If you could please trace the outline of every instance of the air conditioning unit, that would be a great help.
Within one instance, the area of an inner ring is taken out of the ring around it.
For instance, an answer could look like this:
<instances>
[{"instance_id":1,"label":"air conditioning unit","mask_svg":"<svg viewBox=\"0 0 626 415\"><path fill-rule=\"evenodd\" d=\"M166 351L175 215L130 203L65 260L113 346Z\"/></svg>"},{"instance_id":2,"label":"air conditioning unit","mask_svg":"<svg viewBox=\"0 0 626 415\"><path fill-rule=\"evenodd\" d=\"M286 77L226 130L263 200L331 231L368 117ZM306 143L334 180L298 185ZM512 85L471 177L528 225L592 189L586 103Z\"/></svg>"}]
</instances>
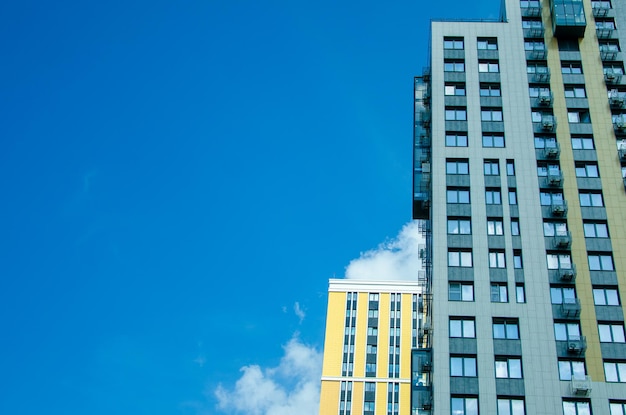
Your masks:
<instances>
[{"instance_id":1,"label":"air conditioning unit","mask_svg":"<svg viewBox=\"0 0 626 415\"><path fill-rule=\"evenodd\" d=\"M566 210L565 206L561 204L557 204L552 206L552 212L555 214L559 215L563 215L566 211Z\"/></svg>"},{"instance_id":2,"label":"air conditioning unit","mask_svg":"<svg viewBox=\"0 0 626 415\"><path fill-rule=\"evenodd\" d=\"M552 97L549 95L543 95L539 97L539 103L543 105L549 105L552 101Z\"/></svg>"},{"instance_id":3,"label":"air conditioning unit","mask_svg":"<svg viewBox=\"0 0 626 415\"><path fill-rule=\"evenodd\" d=\"M576 273L574 269L562 269L560 273L560 279L563 281L571 282L575 279Z\"/></svg>"},{"instance_id":4,"label":"air conditioning unit","mask_svg":"<svg viewBox=\"0 0 626 415\"><path fill-rule=\"evenodd\" d=\"M422 409L428 411L432 410L432 399L428 398L430 399L425 400L422 404Z\"/></svg>"},{"instance_id":5,"label":"air conditioning unit","mask_svg":"<svg viewBox=\"0 0 626 415\"><path fill-rule=\"evenodd\" d=\"M545 149L545 153L546 157L555 158L559 155L559 148L557 147L549 147Z\"/></svg>"},{"instance_id":6,"label":"air conditioning unit","mask_svg":"<svg viewBox=\"0 0 626 415\"><path fill-rule=\"evenodd\" d=\"M422 372L431 372L432 370L432 362L431 362L427 361L429 362L424 362L422 366Z\"/></svg>"},{"instance_id":7,"label":"air conditioning unit","mask_svg":"<svg viewBox=\"0 0 626 415\"><path fill-rule=\"evenodd\" d=\"M554 121L551 119L546 119L542 120L542 127L545 129L550 130L554 128Z\"/></svg>"},{"instance_id":8,"label":"air conditioning unit","mask_svg":"<svg viewBox=\"0 0 626 415\"><path fill-rule=\"evenodd\" d=\"M592 385L591 380L589 376L585 376L585 379L572 379L571 384L572 394L579 396L588 396L591 391Z\"/></svg>"},{"instance_id":9,"label":"air conditioning unit","mask_svg":"<svg viewBox=\"0 0 626 415\"><path fill-rule=\"evenodd\" d=\"M607 72L605 75L605 80L609 82L614 82L616 79L617 78L615 73L611 72Z\"/></svg>"},{"instance_id":10,"label":"air conditioning unit","mask_svg":"<svg viewBox=\"0 0 626 415\"><path fill-rule=\"evenodd\" d=\"M555 174L554 175L550 175L548 178L549 184L555 186L559 185L562 183L563 179L562 175L558 174L559 175Z\"/></svg>"}]
</instances>

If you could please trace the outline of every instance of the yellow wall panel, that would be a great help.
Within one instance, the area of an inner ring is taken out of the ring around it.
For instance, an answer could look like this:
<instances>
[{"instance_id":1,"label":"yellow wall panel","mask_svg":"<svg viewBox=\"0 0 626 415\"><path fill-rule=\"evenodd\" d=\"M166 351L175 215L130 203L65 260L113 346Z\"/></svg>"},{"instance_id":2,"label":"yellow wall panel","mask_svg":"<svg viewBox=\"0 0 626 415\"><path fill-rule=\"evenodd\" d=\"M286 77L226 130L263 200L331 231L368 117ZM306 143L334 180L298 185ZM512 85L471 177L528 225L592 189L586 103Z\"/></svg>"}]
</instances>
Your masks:
<instances>
[{"instance_id":1,"label":"yellow wall panel","mask_svg":"<svg viewBox=\"0 0 626 415\"><path fill-rule=\"evenodd\" d=\"M340 396L340 381L322 381L321 388L320 397L320 401L319 414L322 415L336 414L338 411Z\"/></svg>"},{"instance_id":2,"label":"yellow wall panel","mask_svg":"<svg viewBox=\"0 0 626 415\"><path fill-rule=\"evenodd\" d=\"M329 294L324 348L323 359L323 365L322 376L340 376L341 374L345 320L346 292L330 292Z\"/></svg>"}]
</instances>

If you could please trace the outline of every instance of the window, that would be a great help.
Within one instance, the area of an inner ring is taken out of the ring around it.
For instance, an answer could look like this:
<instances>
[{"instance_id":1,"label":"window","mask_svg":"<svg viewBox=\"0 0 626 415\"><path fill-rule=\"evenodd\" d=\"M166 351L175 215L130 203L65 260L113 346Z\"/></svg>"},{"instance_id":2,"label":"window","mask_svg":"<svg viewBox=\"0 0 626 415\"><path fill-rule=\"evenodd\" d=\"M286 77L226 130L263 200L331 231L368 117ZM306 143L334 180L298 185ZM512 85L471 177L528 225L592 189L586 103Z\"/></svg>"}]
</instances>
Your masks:
<instances>
[{"instance_id":1,"label":"window","mask_svg":"<svg viewBox=\"0 0 626 415\"><path fill-rule=\"evenodd\" d=\"M451 396L451 414L456 415L478 415L478 397L464 397Z\"/></svg>"},{"instance_id":2,"label":"window","mask_svg":"<svg viewBox=\"0 0 626 415\"><path fill-rule=\"evenodd\" d=\"M545 177L549 175L559 175L560 173L560 167L558 163L552 163L538 162L537 171L538 176L543 177Z\"/></svg>"},{"instance_id":3,"label":"window","mask_svg":"<svg viewBox=\"0 0 626 415\"><path fill-rule=\"evenodd\" d=\"M548 111L541 111L535 110L531 112L531 121L534 122L538 123L543 121L544 120L554 120L552 112Z\"/></svg>"},{"instance_id":4,"label":"window","mask_svg":"<svg viewBox=\"0 0 626 415\"><path fill-rule=\"evenodd\" d=\"M377 293L370 293L369 296L369 301L379 301L379 294Z\"/></svg>"},{"instance_id":5,"label":"window","mask_svg":"<svg viewBox=\"0 0 626 415\"><path fill-rule=\"evenodd\" d=\"M520 0L520 4L521 8L536 8L540 7L540 0Z\"/></svg>"},{"instance_id":6,"label":"window","mask_svg":"<svg viewBox=\"0 0 626 415\"><path fill-rule=\"evenodd\" d=\"M455 283L451 282L449 285L449 301L465 301L470 302L474 301L474 289L472 283Z\"/></svg>"},{"instance_id":7,"label":"window","mask_svg":"<svg viewBox=\"0 0 626 415\"><path fill-rule=\"evenodd\" d=\"M525 407L523 399L516 398L497 398L497 415L525 415Z\"/></svg>"},{"instance_id":8,"label":"window","mask_svg":"<svg viewBox=\"0 0 626 415\"><path fill-rule=\"evenodd\" d=\"M626 402L618 401L610 401L609 405L610 409L610 415L626 415Z\"/></svg>"},{"instance_id":9,"label":"window","mask_svg":"<svg viewBox=\"0 0 626 415\"><path fill-rule=\"evenodd\" d=\"M613 271L614 267L612 257L610 254L594 254L588 253L588 257L589 269L591 271Z\"/></svg>"},{"instance_id":10,"label":"window","mask_svg":"<svg viewBox=\"0 0 626 415\"><path fill-rule=\"evenodd\" d=\"M494 204L498 205L501 204L501 193L499 189L489 188L488 187L485 193L485 200L486 204Z\"/></svg>"},{"instance_id":11,"label":"window","mask_svg":"<svg viewBox=\"0 0 626 415\"><path fill-rule=\"evenodd\" d=\"M472 356L450 356L450 375L454 377L477 377L476 362L476 357Z\"/></svg>"},{"instance_id":12,"label":"window","mask_svg":"<svg viewBox=\"0 0 626 415\"><path fill-rule=\"evenodd\" d=\"M447 72L465 72L465 67L464 60L450 60L446 59L445 61L444 59L444 71Z\"/></svg>"},{"instance_id":13,"label":"window","mask_svg":"<svg viewBox=\"0 0 626 415\"><path fill-rule=\"evenodd\" d=\"M608 0L591 0L592 8L603 8L610 9L611 7L611 2Z\"/></svg>"},{"instance_id":14,"label":"window","mask_svg":"<svg viewBox=\"0 0 626 415\"><path fill-rule=\"evenodd\" d=\"M538 63L528 62L527 69L527 73L530 74L549 74L549 70L545 63Z\"/></svg>"},{"instance_id":15,"label":"window","mask_svg":"<svg viewBox=\"0 0 626 415\"><path fill-rule=\"evenodd\" d=\"M506 267L505 262L505 255L504 251L499 251L491 250L489 253L489 267L492 268L504 268ZM493 289L493 284L492 287Z\"/></svg>"},{"instance_id":16,"label":"window","mask_svg":"<svg viewBox=\"0 0 626 415\"><path fill-rule=\"evenodd\" d=\"M575 167L576 177L590 177L595 178L599 177L599 172L598 167L596 163L582 163L578 162Z\"/></svg>"},{"instance_id":17,"label":"window","mask_svg":"<svg viewBox=\"0 0 626 415\"><path fill-rule=\"evenodd\" d=\"M367 330L367 335L370 336L376 336L378 335L378 331L377 327L368 327Z\"/></svg>"},{"instance_id":18,"label":"window","mask_svg":"<svg viewBox=\"0 0 626 415\"><path fill-rule=\"evenodd\" d=\"M519 220L517 219L511 219L511 235L514 236L519 236L520 234Z\"/></svg>"},{"instance_id":19,"label":"window","mask_svg":"<svg viewBox=\"0 0 626 415\"><path fill-rule=\"evenodd\" d=\"M626 383L626 362L604 362L604 370L607 383L608 382L615 382Z\"/></svg>"},{"instance_id":20,"label":"window","mask_svg":"<svg viewBox=\"0 0 626 415\"><path fill-rule=\"evenodd\" d=\"M576 341L580 340L581 336L580 326L578 322L554 322L555 340L560 341Z\"/></svg>"},{"instance_id":21,"label":"window","mask_svg":"<svg viewBox=\"0 0 626 415\"><path fill-rule=\"evenodd\" d=\"M508 302L508 292L506 283L491 283L491 302L504 303Z\"/></svg>"},{"instance_id":22,"label":"window","mask_svg":"<svg viewBox=\"0 0 626 415\"><path fill-rule=\"evenodd\" d=\"M584 221L583 224L584 233L585 237L590 238L608 238L608 225L604 222L594 222Z\"/></svg>"},{"instance_id":23,"label":"window","mask_svg":"<svg viewBox=\"0 0 626 415\"><path fill-rule=\"evenodd\" d=\"M492 61L480 60L478 66L479 64L479 72L484 73L498 73L499 71L499 66L498 61Z\"/></svg>"},{"instance_id":24,"label":"window","mask_svg":"<svg viewBox=\"0 0 626 415\"><path fill-rule=\"evenodd\" d=\"M572 267L571 256L568 254L557 254L549 253L545 256L547 256L547 261L548 269L571 269Z\"/></svg>"},{"instance_id":25,"label":"window","mask_svg":"<svg viewBox=\"0 0 626 415\"><path fill-rule=\"evenodd\" d=\"M369 309L368 312L368 318L378 318L378 310L376 309Z\"/></svg>"},{"instance_id":26,"label":"window","mask_svg":"<svg viewBox=\"0 0 626 415\"><path fill-rule=\"evenodd\" d=\"M513 259L514 269L523 269L522 256L521 250L514 250L513 255Z\"/></svg>"},{"instance_id":27,"label":"window","mask_svg":"<svg viewBox=\"0 0 626 415\"><path fill-rule=\"evenodd\" d=\"M536 150L537 149L554 148L558 147L557 146L556 138L552 136L535 136L534 141Z\"/></svg>"},{"instance_id":28,"label":"window","mask_svg":"<svg viewBox=\"0 0 626 415\"><path fill-rule=\"evenodd\" d=\"M482 139L483 147L503 147L505 146L504 141L504 136L501 134L483 134Z\"/></svg>"},{"instance_id":29,"label":"window","mask_svg":"<svg viewBox=\"0 0 626 415\"><path fill-rule=\"evenodd\" d=\"M588 110L570 110L572 109L568 110L568 122L571 123L590 123L591 121L590 115Z\"/></svg>"},{"instance_id":30,"label":"window","mask_svg":"<svg viewBox=\"0 0 626 415\"><path fill-rule=\"evenodd\" d=\"M472 251L460 251L450 250L448 253L448 265L454 267L472 267Z\"/></svg>"},{"instance_id":31,"label":"window","mask_svg":"<svg viewBox=\"0 0 626 415\"><path fill-rule=\"evenodd\" d=\"M365 382L365 392L375 392L376 387L376 383L374 382Z\"/></svg>"},{"instance_id":32,"label":"window","mask_svg":"<svg viewBox=\"0 0 626 415\"><path fill-rule=\"evenodd\" d=\"M469 164L467 159L448 159L446 163L446 173L456 175L464 175L469 174Z\"/></svg>"},{"instance_id":33,"label":"window","mask_svg":"<svg viewBox=\"0 0 626 415\"><path fill-rule=\"evenodd\" d=\"M591 415L591 409L589 401L571 401L563 400L563 415Z\"/></svg>"},{"instance_id":34,"label":"window","mask_svg":"<svg viewBox=\"0 0 626 415\"><path fill-rule=\"evenodd\" d=\"M487 220L487 231L488 235L503 235L503 223L502 218L491 218Z\"/></svg>"},{"instance_id":35,"label":"window","mask_svg":"<svg viewBox=\"0 0 626 415\"><path fill-rule=\"evenodd\" d=\"M496 378L507 378L522 379L522 371L521 358L517 357L496 357L495 366Z\"/></svg>"},{"instance_id":36,"label":"window","mask_svg":"<svg viewBox=\"0 0 626 415\"><path fill-rule=\"evenodd\" d=\"M375 377L376 375L376 363L366 363L366 376L369 377Z\"/></svg>"},{"instance_id":37,"label":"window","mask_svg":"<svg viewBox=\"0 0 626 415\"><path fill-rule=\"evenodd\" d=\"M601 305L616 306L620 305L618 291L616 287L610 287L608 288L593 288L593 296L595 305Z\"/></svg>"},{"instance_id":38,"label":"window","mask_svg":"<svg viewBox=\"0 0 626 415\"><path fill-rule=\"evenodd\" d=\"M500 174L499 169L499 164L498 160L484 160L484 174L487 175L498 175Z\"/></svg>"},{"instance_id":39,"label":"window","mask_svg":"<svg viewBox=\"0 0 626 415\"><path fill-rule=\"evenodd\" d=\"M519 340L519 330L518 323L517 319L493 319L493 335L494 339L509 339Z\"/></svg>"},{"instance_id":40,"label":"window","mask_svg":"<svg viewBox=\"0 0 626 415\"><path fill-rule=\"evenodd\" d=\"M481 83L480 86L480 96L491 97L500 97L501 95L501 91L500 84L493 84Z\"/></svg>"},{"instance_id":41,"label":"window","mask_svg":"<svg viewBox=\"0 0 626 415\"><path fill-rule=\"evenodd\" d=\"M461 317L451 317L449 323L449 337L454 338L475 338L475 321L473 318Z\"/></svg>"},{"instance_id":42,"label":"window","mask_svg":"<svg viewBox=\"0 0 626 415\"><path fill-rule=\"evenodd\" d=\"M553 236L560 236L567 235L567 222L544 222L543 225L544 232L544 236L552 237Z\"/></svg>"},{"instance_id":43,"label":"window","mask_svg":"<svg viewBox=\"0 0 626 415\"><path fill-rule=\"evenodd\" d=\"M620 50L619 42L618 41L608 40L599 40L599 47L601 52L619 52Z\"/></svg>"},{"instance_id":44,"label":"window","mask_svg":"<svg viewBox=\"0 0 626 415\"><path fill-rule=\"evenodd\" d=\"M481 121L502 121L502 109L500 108L482 108L481 111Z\"/></svg>"},{"instance_id":45,"label":"window","mask_svg":"<svg viewBox=\"0 0 626 415\"><path fill-rule=\"evenodd\" d=\"M570 304L576 302L576 293L574 287L556 287L552 286L550 289L551 299L552 304Z\"/></svg>"},{"instance_id":46,"label":"window","mask_svg":"<svg viewBox=\"0 0 626 415\"><path fill-rule=\"evenodd\" d=\"M561 70L562 74L582 74L582 64L579 62L562 62L561 65Z\"/></svg>"},{"instance_id":47,"label":"window","mask_svg":"<svg viewBox=\"0 0 626 415\"><path fill-rule=\"evenodd\" d=\"M446 146L451 147L467 147L468 145L467 133L454 133L448 132L445 139L446 141Z\"/></svg>"},{"instance_id":48,"label":"window","mask_svg":"<svg viewBox=\"0 0 626 415\"><path fill-rule=\"evenodd\" d=\"M450 203L468 204L470 201L469 189L463 188L458 189L452 188L448 188L447 193L447 202Z\"/></svg>"},{"instance_id":49,"label":"window","mask_svg":"<svg viewBox=\"0 0 626 415\"><path fill-rule=\"evenodd\" d=\"M463 83L455 83L457 84L450 83L446 83L444 87L444 92L446 96L464 96L466 95L465 84Z\"/></svg>"},{"instance_id":50,"label":"window","mask_svg":"<svg viewBox=\"0 0 626 415\"><path fill-rule=\"evenodd\" d=\"M586 98L586 93L584 85L566 85L564 86L565 96L567 98Z\"/></svg>"},{"instance_id":51,"label":"window","mask_svg":"<svg viewBox=\"0 0 626 415\"><path fill-rule=\"evenodd\" d=\"M614 29L616 28L615 23L613 19L601 19L597 18L596 17L595 22L596 29Z\"/></svg>"},{"instance_id":52,"label":"window","mask_svg":"<svg viewBox=\"0 0 626 415\"><path fill-rule=\"evenodd\" d=\"M517 205L517 198L516 189L509 189L508 193L508 197L509 205Z\"/></svg>"},{"instance_id":53,"label":"window","mask_svg":"<svg viewBox=\"0 0 626 415\"><path fill-rule=\"evenodd\" d=\"M477 49L480 50L497 50L498 48L497 43L497 39L495 38L478 38L477 43Z\"/></svg>"},{"instance_id":54,"label":"window","mask_svg":"<svg viewBox=\"0 0 626 415\"><path fill-rule=\"evenodd\" d=\"M600 342L611 343L625 343L626 341L623 322L619 324L615 323L610 324L598 324L599 335L600 337Z\"/></svg>"},{"instance_id":55,"label":"window","mask_svg":"<svg viewBox=\"0 0 626 415\"><path fill-rule=\"evenodd\" d=\"M586 375L586 371L584 361L572 360L567 360L563 359L558 361L559 372L559 376L560 380L584 379Z\"/></svg>"},{"instance_id":56,"label":"window","mask_svg":"<svg viewBox=\"0 0 626 415\"><path fill-rule=\"evenodd\" d=\"M506 168L507 176L514 176L515 174L515 169L514 160L507 159L506 162Z\"/></svg>"},{"instance_id":57,"label":"window","mask_svg":"<svg viewBox=\"0 0 626 415\"><path fill-rule=\"evenodd\" d=\"M624 69L623 64L619 63L620 64L617 63L613 64L605 64L603 67L603 73L606 74L610 74L623 75L624 73Z\"/></svg>"},{"instance_id":58,"label":"window","mask_svg":"<svg viewBox=\"0 0 626 415\"><path fill-rule=\"evenodd\" d=\"M448 218L447 224L448 234L471 234L471 222L469 218Z\"/></svg>"},{"instance_id":59,"label":"window","mask_svg":"<svg viewBox=\"0 0 626 415\"><path fill-rule=\"evenodd\" d=\"M447 37L445 38L444 39L444 49L455 49L460 50L464 49L464 43L463 38L455 38Z\"/></svg>"},{"instance_id":60,"label":"window","mask_svg":"<svg viewBox=\"0 0 626 415\"><path fill-rule=\"evenodd\" d=\"M517 283L516 286L516 302L519 303L525 303L525 288L523 283Z\"/></svg>"},{"instance_id":61,"label":"window","mask_svg":"<svg viewBox=\"0 0 626 415\"><path fill-rule=\"evenodd\" d=\"M579 194L580 205L583 207L600 207L604 206L603 201L602 194L597 192L584 192L580 191Z\"/></svg>"},{"instance_id":62,"label":"window","mask_svg":"<svg viewBox=\"0 0 626 415\"><path fill-rule=\"evenodd\" d=\"M445 112L445 120L448 121L466 121L467 119L467 113L465 108L463 107L446 107Z\"/></svg>"},{"instance_id":63,"label":"window","mask_svg":"<svg viewBox=\"0 0 626 415\"><path fill-rule=\"evenodd\" d=\"M543 50L545 50L545 45L542 39L541 41L538 40L534 41L530 40L526 40L524 43L524 47L526 51Z\"/></svg>"},{"instance_id":64,"label":"window","mask_svg":"<svg viewBox=\"0 0 626 415\"><path fill-rule=\"evenodd\" d=\"M541 20L539 19L531 19L523 18L522 23L522 27L526 29L527 28L543 28L543 24Z\"/></svg>"},{"instance_id":65,"label":"window","mask_svg":"<svg viewBox=\"0 0 626 415\"><path fill-rule=\"evenodd\" d=\"M549 206L553 204L558 204L560 205L564 203L563 193L561 192L540 192L540 204L544 206Z\"/></svg>"},{"instance_id":66,"label":"window","mask_svg":"<svg viewBox=\"0 0 626 415\"><path fill-rule=\"evenodd\" d=\"M532 98L536 98L540 96L550 96L551 92L549 87L546 87L533 85L529 87L529 96Z\"/></svg>"},{"instance_id":67,"label":"window","mask_svg":"<svg viewBox=\"0 0 626 415\"><path fill-rule=\"evenodd\" d=\"M558 45L559 51L577 51L581 50L579 48L578 39L567 39L559 38L558 41Z\"/></svg>"},{"instance_id":68,"label":"window","mask_svg":"<svg viewBox=\"0 0 626 415\"><path fill-rule=\"evenodd\" d=\"M572 149L577 150L585 149L586 150L593 150L594 148L594 143L593 138L581 137L572 137L571 141L572 147Z\"/></svg>"}]
</instances>

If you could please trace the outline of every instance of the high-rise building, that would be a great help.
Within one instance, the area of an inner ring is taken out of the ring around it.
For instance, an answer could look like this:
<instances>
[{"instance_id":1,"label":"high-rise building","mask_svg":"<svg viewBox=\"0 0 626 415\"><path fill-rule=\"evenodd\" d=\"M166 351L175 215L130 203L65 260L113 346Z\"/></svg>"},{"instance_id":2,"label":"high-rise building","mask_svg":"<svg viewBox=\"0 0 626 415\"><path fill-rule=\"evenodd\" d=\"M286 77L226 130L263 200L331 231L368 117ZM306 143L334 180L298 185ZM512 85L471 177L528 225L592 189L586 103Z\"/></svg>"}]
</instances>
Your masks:
<instances>
[{"instance_id":1,"label":"high-rise building","mask_svg":"<svg viewBox=\"0 0 626 415\"><path fill-rule=\"evenodd\" d=\"M429 66L415 81L415 114L413 219L422 221L425 238L423 282L416 281L422 293L417 311L422 322L407 370L411 372L410 404L401 392L399 414L503 414L626 415L626 341L622 300L626 302L626 81L622 48L626 46L626 2L619 0L504 0L498 21L432 21ZM353 404L366 395L352 391L352 411L345 410L322 379L322 414L362 414ZM323 376L329 368L326 356L345 344L343 333L328 325ZM374 414L393 414L383 394ZM413 333L401 330L400 341ZM356 343L362 330L357 319ZM355 354L355 361L373 358ZM353 380L343 373L339 382ZM346 315L334 310L341 322Z\"/></svg>"}]
</instances>

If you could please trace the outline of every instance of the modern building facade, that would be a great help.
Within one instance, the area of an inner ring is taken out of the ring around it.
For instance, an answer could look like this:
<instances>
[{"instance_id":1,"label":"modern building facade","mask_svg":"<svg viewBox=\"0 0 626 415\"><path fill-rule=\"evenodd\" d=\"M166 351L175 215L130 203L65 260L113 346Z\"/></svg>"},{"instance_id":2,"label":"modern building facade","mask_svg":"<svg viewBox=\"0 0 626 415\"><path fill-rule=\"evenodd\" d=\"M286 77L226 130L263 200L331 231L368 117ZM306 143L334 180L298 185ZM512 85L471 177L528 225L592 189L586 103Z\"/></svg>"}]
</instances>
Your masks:
<instances>
[{"instance_id":1,"label":"modern building facade","mask_svg":"<svg viewBox=\"0 0 626 415\"><path fill-rule=\"evenodd\" d=\"M415 113L413 219L421 221L425 239L422 279L416 270L417 320L421 326L415 334L413 325L401 326L400 340L416 335L409 362L402 351L400 392L410 371L410 394L399 393L399 414L504 414L626 415L626 342L623 303L626 299L626 81L622 48L626 46L626 2L621 0L504 0L498 21L436 21L431 24L430 65L415 81ZM365 412L361 404L366 394L353 390L351 412L341 405L341 384L357 381L336 369L345 343L343 302L347 294L333 293L331 284L320 414L391 414L384 392L376 395L375 412ZM353 358L386 364L386 350L375 359L363 352ZM357 341L367 322L364 318L356 322ZM330 371L334 374L337 385L328 384ZM363 298L377 292L370 286Z\"/></svg>"}]
</instances>

